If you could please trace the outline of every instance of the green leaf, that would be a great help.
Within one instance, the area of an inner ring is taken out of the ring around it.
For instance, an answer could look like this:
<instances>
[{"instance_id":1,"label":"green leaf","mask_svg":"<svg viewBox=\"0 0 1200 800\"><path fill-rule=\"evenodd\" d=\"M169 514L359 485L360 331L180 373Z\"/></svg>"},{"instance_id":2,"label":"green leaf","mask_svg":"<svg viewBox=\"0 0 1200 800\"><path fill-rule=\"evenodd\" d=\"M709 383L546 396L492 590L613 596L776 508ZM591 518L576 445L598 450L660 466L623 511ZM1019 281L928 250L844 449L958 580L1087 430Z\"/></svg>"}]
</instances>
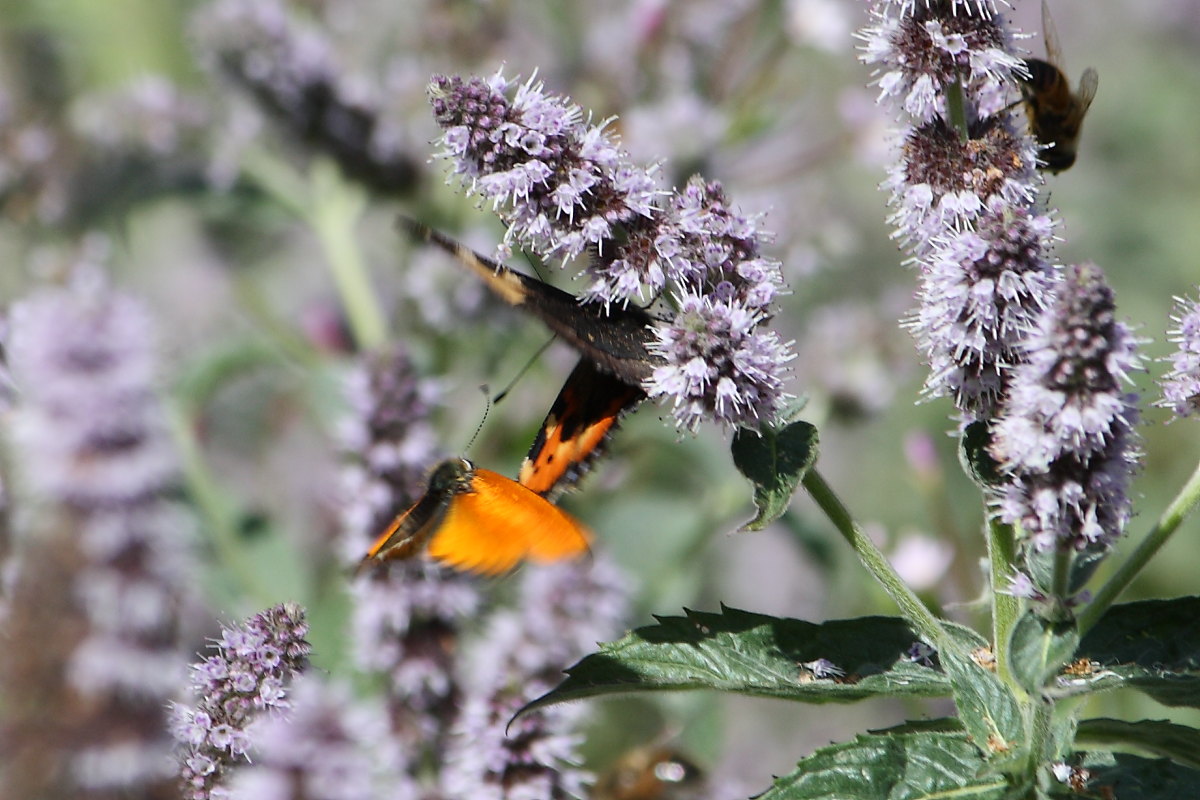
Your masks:
<instances>
[{"instance_id":1,"label":"green leaf","mask_svg":"<svg viewBox=\"0 0 1200 800\"><path fill-rule=\"evenodd\" d=\"M735 467L754 484L754 497L757 513L753 519L742 526L741 530L761 530L778 518L787 510L797 485L816 461L818 453L818 434L816 428L807 422L794 421L779 429L765 427L762 431L741 427L735 434L731 448Z\"/></svg>"},{"instance_id":2,"label":"green leaf","mask_svg":"<svg viewBox=\"0 0 1200 800\"><path fill-rule=\"evenodd\" d=\"M1077 627L1073 619L1057 622L1048 620L1031 611L1027 611L1017 622L1012 633L1010 648L1010 668L1019 685L1029 693L1038 695L1046 684L1058 674L1075 653L1079 640Z\"/></svg>"},{"instance_id":3,"label":"green leaf","mask_svg":"<svg viewBox=\"0 0 1200 800\"><path fill-rule=\"evenodd\" d=\"M638 628L616 642L601 645L600 651L588 656L567 670L568 677L557 687L522 710L560 702L620 692L711 689L814 703L850 702L873 696L944 696L950 693L949 683L939 670L912 662L905 655L917 637L899 618L868 617L817 624L724 608L720 614L686 611L685 617L659 617L657 625ZM840 677L828 671L829 665L845 673Z\"/></svg>"},{"instance_id":4,"label":"green leaf","mask_svg":"<svg viewBox=\"0 0 1200 800\"><path fill-rule=\"evenodd\" d=\"M1084 755L1081 764L1090 772L1086 790L1093 796L1102 797L1101 790L1108 789L1110 796L1119 800L1194 800L1200 796L1200 771L1186 768L1166 759L1150 760L1126 754L1092 752ZM1072 793L1064 796L1071 797L1089 797Z\"/></svg>"},{"instance_id":5,"label":"green leaf","mask_svg":"<svg viewBox=\"0 0 1200 800\"><path fill-rule=\"evenodd\" d=\"M962 626L945 623L946 633L959 647L943 649L938 655L950 681L958 713L971 738L990 754L1002 759L1016 758L1027 739L1020 705L1009 689L992 670L980 665L970 654L985 646L986 642L975 632Z\"/></svg>"},{"instance_id":6,"label":"green leaf","mask_svg":"<svg viewBox=\"0 0 1200 800\"><path fill-rule=\"evenodd\" d=\"M1168 600L1149 600L1113 606L1084 637L1079 648L1080 655L1097 663L1099 668L1083 678L1058 677L1057 683L1074 694L1090 693L1120 688L1134 688L1168 706L1200 707L1200 597L1185 597Z\"/></svg>"},{"instance_id":7,"label":"green leaf","mask_svg":"<svg viewBox=\"0 0 1200 800\"><path fill-rule=\"evenodd\" d=\"M1135 722L1104 718L1097 718L1080 721L1076 736L1076 746L1082 748L1092 745L1100 745L1107 748L1125 750L1168 758L1180 765L1200 770L1200 732L1194 728L1172 723L1166 720L1143 720Z\"/></svg>"},{"instance_id":8,"label":"green leaf","mask_svg":"<svg viewBox=\"0 0 1200 800\"><path fill-rule=\"evenodd\" d=\"M977 485L985 489L998 485L1002 482L998 465L987 450L990 444L990 431L987 421L977 421L970 424L965 428L960 444L959 456L962 467Z\"/></svg>"},{"instance_id":9,"label":"green leaf","mask_svg":"<svg viewBox=\"0 0 1200 800\"><path fill-rule=\"evenodd\" d=\"M921 732L903 733L896 731L859 736L853 741L819 749L800 762L791 774L777 779L770 788L755 800L927 800L952 797L961 800L999 800L1016 796L1005 777L986 774L987 760L962 732Z\"/></svg>"}]
</instances>

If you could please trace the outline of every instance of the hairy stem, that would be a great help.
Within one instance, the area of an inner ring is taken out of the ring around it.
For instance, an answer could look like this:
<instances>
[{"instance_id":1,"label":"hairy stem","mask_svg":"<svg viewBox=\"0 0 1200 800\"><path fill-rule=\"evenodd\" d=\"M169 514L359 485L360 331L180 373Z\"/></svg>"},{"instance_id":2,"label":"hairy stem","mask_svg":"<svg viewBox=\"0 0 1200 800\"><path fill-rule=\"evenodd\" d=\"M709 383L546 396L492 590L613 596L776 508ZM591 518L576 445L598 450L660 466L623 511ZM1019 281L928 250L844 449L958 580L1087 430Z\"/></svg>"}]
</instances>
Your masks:
<instances>
[{"instance_id":1,"label":"hairy stem","mask_svg":"<svg viewBox=\"0 0 1200 800\"><path fill-rule=\"evenodd\" d=\"M1100 618L1174 533L1187 515L1200 499L1200 464L1145 538L1111 578L1097 591L1092 601L1080 614L1078 620L1080 635L1086 633Z\"/></svg>"},{"instance_id":2,"label":"hairy stem","mask_svg":"<svg viewBox=\"0 0 1200 800\"><path fill-rule=\"evenodd\" d=\"M1009 667L1008 651L1011 633L1020 615L1020 600L1007 592L1007 584L1013 572L1016 556L1016 547L1013 527L993 517L988 522L988 548L992 602L993 647L997 662L997 671L1000 678L1011 688L1017 685Z\"/></svg>"},{"instance_id":3,"label":"hairy stem","mask_svg":"<svg viewBox=\"0 0 1200 800\"><path fill-rule=\"evenodd\" d=\"M806 472L802 482L809 494L855 551L864 565L899 606L903 615L922 637L940 649L950 644L938 620L899 576L883 554L864 533L836 494L814 467Z\"/></svg>"}]
</instances>

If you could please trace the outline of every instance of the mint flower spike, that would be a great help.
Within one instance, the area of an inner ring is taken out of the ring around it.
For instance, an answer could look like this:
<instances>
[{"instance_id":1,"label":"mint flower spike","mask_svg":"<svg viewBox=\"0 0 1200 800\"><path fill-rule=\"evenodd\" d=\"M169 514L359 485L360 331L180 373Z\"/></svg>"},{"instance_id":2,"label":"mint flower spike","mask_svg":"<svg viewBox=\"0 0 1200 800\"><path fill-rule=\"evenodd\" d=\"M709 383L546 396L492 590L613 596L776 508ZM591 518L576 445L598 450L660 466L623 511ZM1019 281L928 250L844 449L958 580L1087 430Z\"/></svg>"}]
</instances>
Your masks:
<instances>
[{"instance_id":1,"label":"mint flower spike","mask_svg":"<svg viewBox=\"0 0 1200 800\"><path fill-rule=\"evenodd\" d=\"M1141 368L1136 339L1126 325L1116 319L1113 294L1098 266L1088 264L1069 267L1051 306L1047 308L1027 343L1027 361L1014 371L1003 413L994 426L992 453L1010 478L996 507L1002 521L1021 524L1034 551L1103 553L1121 533L1129 517L1128 481L1139 456L1134 428L1137 421L1136 395L1122 391L1132 371Z\"/></svg>"},{"instance_id":2,"label":"mint flower spike","mask_svg":"<svg viewBox=\"0 0 1200 800\"><path fill-rule=\"evenodd\" d=\"M864 62L873 65L881 92L878 103L912 118L903 130L898 156L883 186L891 192L889 221L920 274L919 308L906 322L931 369L923 390L927 397L951 396L964 422L993 418L1013 370L1023 360L1022 340L1032 330L1057 279L1057 267L1047 259L1055 222L1037 207L1036 143L1018 130L1006 109L1014 74L1024 67L1010 52L1012 42L994 3L949 0L878 2L871 12L873 23L862 31ZM950 123L950 93L961 100L965 129Z\"/></svg>"},{"instance_id":3,"label":"mint flower spike","mask_svg":"<svg viewBox=\"0 0 1200 800\"><path fill-rule=\"evenodd\" d=\"M178 481L178 466L157 388L159 380L156 327L147 306L136 297L113 289L102 266L108 255L107 239L93 235L84 238L62 286L39 288L11 307L4 344L12 382L11 409L6 378L0 369L0 424L11 449L7 466L19 471L29 508L14 521L13 553L4 568L0 616L0 692L5 701L0 733L6 758L0 773L0 795L11 797L167 796L173 789L172 740L165 730L167 701L176 694L186 674L178 633L181 617L190 604L190 520L171 496Z\"/></svg>"},{"instance_id":4,"label":"mint flower spike","mask_svg":"<svg viewBox=\"0 0 1200 800\"><path fill-rule=\"evenodd\" d=\"M178 704L173 707L172 733L182 746L179 756L184 797L188 800L205 800L226 795L224 785L227 771L242 759L248 760L252 742L246 728L260 713L289 707L284 681L304 668L310 647L305 638L308 632L304 609L295 604L282 604L257 614L241 625L225 628L220 640L213 645L218 652L193 666L192 689L197 702L194 707Z\"/></svg>"},{"instance_id":5,"label":"mint flower spike","mask_svg":"<svg viewBox=\"0 0 1200 800\"><path fill-rule=\"evenodd\" d=\"M553 706L529 712L514 720L512 715L526 703L551 690L561 679L563 669L618 632L627 613L625 577L613 563L599 556L590 564L573 563L531 567L523 571L518 606L495 613L481 638L466 652L461 668L464 692L459 719L447 744L445 766L440 776L442 796L458 798L556 798L583 797L591 776L579 767L580 721L587 708L578 704Z\"/></svg>"},{"instance_id":6,"label":"mint flower spike","mask_svg":"<svg viewBox=\"0 0 1200 800\"><path fill-rule=\"evenodd\" d=\"M439 156L449 159L468 191L485 199L508 226L502 251L514 243L547 258L569 262L585 252L590 256L582 271L590 282L580 295L584 302L622 305L652 301L665 293L676 300L677 312L656 327L658 341L651 351L664 362L644 387L650 395L668 399L679 428L692 430L706 417L731 425L752 425L775 419L787 396L782 389L793 344L760 329L774 315L774 303L784 287L778 262L761 254L769 236L758 228L758 218L741 215L728 201L720 184L693 177L680 192L658 189L658 165L634 165L604 124L592 125L582 110L562 97L547 94L533 78L519 85L498 73L489 79L435 76L429 90L435 118L444 130Z\"/></svg>"},{"instance_id":7,"label":"mint flower spike","mask_svg":"<svg viewBox=\"0 0 1200 800\"><path fill-rule=\"evenodd\" d=\"M1171 318L1175 325L1168 333L1169 340L1177 345L1175 353L1162 359L1171 364L1171 370L1159 381L1163 395L1154 405L1171 410L1177 418L1187 417L1200 410L1200 300L1193 300L1186 297L1176 297L1174 311Z\"/></svg>"},{"instance_id":8,"label":"mint flower spike","mask_svg":"<svg viewBox=\"0 0 1200 800\"><path fill-rule=\"evenodd\" d=\"M1004 107L1003 97L1013 72L1023 70L1022 62L1014 54L1007 33L997 22L998 4L990 0L894 0L878 3L870 10L871 22L857 36L865 42L861 61L875 67L874 82L881 89L877 102L898 112L907 112L919 125L947 117L946 90L957 83L968 97L988 99L978 109L978 116L987 116Z\"/></svg>"}]
</instances>

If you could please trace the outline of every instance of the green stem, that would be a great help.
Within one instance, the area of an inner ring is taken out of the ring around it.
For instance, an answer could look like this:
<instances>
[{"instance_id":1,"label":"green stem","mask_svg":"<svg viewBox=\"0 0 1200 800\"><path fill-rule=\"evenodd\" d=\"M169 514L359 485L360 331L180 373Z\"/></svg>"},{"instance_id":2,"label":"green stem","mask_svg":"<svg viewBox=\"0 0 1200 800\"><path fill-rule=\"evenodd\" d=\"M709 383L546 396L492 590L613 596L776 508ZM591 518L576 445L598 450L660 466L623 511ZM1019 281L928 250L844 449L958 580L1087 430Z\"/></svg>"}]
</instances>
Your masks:
<instances>
[{"instance_id":1,"label":"green stem","mask_svg":"<svg viewBox=\"0 0 1200 800\"><path fill-rule=\"evenodd\" d=\"M374 349L384 344L387 338L387 325L373 289L355 235L356 226L365 205L365 199L362 194L346 184L337 173L335 165L321 161L314 169L313 204L309 219L321 243L343 303L351 330L358 345L365 349Z\"/></svg>"},{"instance_id":2,"label":"green stem","mask_svg":"<svg viewBox=\"0 0 1200 800\"><path fill-rule=\"evenodd\" d=\"M243 170L276 201L310 226L315 233L325 255L356 343L365 350L375 348L386 342L387 330L385 318L376 300L355 235L356 226L365 206L365 197L342 179L335 164L319 160L313 167L311 182L307 183L278 160L263 152L251 151L243 160Z\"/></svg>"},{"instance_id":3,"label":"green stem","mask_svg":"<svg viewBox=\"0 0 1200 800\"><path fill-rule=\"evenodd\" d=\"M1030 785L1037 785L1038 771L1047 760L1055 754L1047 752L1052 739L1054 707L1052 703L1043 700L1039 700L1034 703L1030 728L1030 741L1028 753L1027 770L1030 780Z\"/></svg>"},{"instance_id":4,"label":"green stem","mask_svg":"<svg viewBox=\"0 0 1200 800\"><path fill-rule=\"evenodd\" d=\"M1187 515L1200 499L1200 464L1145 538L1111 578L1098 590L1090 604L1080 613L1078 621L1080 634L1086 633L1100 618L1174 533Z\"/></svg>"},{"instance_id":5,"label":"green stem","mask_svg":"<svg viewBox=\"0 0 1200 800\"><path fill-rule=\"evenodd\" d=\"M946 87L947 106L951 125L958 131L962 142L968 141L969 135L963 91L960 83L956 81Z\"/></svg>"},{"instance_id":6,"label":"green stem","mask_svg":"<svg viewBox=\"0 0 1200 800\"><path fill-rule=\"evenodd\" d=\"M863 532L836 494L815 469L806 472L802 482L809 494L859 556L860 560L897 604L905 617L922 637L939 649L949 646L950 642L938 620L899 576L883 554Z\"/></svg>"},{"instance_id":7,"label":"green stem","mask_svg":"<svg viewBox=\"0 0 1200 800\"><path fill-rule=\"evenodd\" d=\"M211 533L214 548L219 558L260 607L266 607L274 601L265 592L254 568L243 556L234 522L216 484L205 466L191 428L189 416L176 404L168 404L168 422L179 452L184 479L197 508L205 519L207 530Z\"/></svg>"},{"instance_id":8,"label":"green stem","mask_svg":"<svg viewBox=\"0 0 1200 800\"><path fill-rule=\"evenodd\" d=\"M1006 590L1016 562L1016 541L1012 525L1001 522L993 516L988 521L988 548L992 601L993 648L996 658L998 675L1010 688L1017 685L1009 667L1008 650L1011 633L1020 615L1020 601Z\"/></svg>"}]
</instances>

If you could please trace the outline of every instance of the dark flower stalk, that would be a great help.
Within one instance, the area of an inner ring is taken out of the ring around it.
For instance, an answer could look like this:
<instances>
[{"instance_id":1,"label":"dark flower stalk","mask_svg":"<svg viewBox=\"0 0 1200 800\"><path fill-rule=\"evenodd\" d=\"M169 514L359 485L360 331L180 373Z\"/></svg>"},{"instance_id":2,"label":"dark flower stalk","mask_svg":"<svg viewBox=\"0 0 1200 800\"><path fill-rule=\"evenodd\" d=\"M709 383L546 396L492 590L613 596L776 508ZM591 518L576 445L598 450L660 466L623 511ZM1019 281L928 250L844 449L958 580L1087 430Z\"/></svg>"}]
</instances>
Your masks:
<instances>
[{"instance_id":1,"label":"dark flower stalk","mask_svg":"<svg viewBox=\"0 0 1200 800\"><path fill-rule=\"evenodd\" d=\"M187 800L205 800L225 796L228 771L239 762L249 760L253 743L247 727L260 715L288 707L286 680L304 668L311 648L305 638L308 632L304 610L292 603L271 608L252 617L244 625L225 628L220 640L213 645L218 652L193 666L192 691L195 698L195 707L179 704L173 707L172 732L182 748L179 756L183 795Z\"/></svg>"},{"instance_id":2,"label":"dark flower stalk","mask_svg":"<svg viewBox=\"0 0 1200 800\"><path fill-rule=\"evenodd\" d=\"M907 323L931 366L924 390L930 397L950 396L966 421L994 417L1012 368L1021 362L1021 341L1030 333L1056 279L1056 270L1047 260L1054 222L1037 208L1036 149L1031 138L1016 132L1006 101L1021 61L1011 54L1009 36L993 2L958 0L879 2L872 11L873 24L862 31L865 63L875 65L881 103L912 117L904 129L901 156L884 185L890 189L896 235L909 252L920 273L920 308ZM964 119L952 121L952 110L961 101Z\"/></svg>"},{"instance_id":3,"label":"dark flower stalk","mask_svg":"<svg viewBox=\"0 0 1200 800\"><path fill-rule=\"evenodd\" d=\"M0 774L0 794L6 797L77 798L124 796L176 798L166 708L186 677L176 631L188 584L189 526L187 518L168 497L177 481L176 464L154 383L157 370L152 322L144 306L132 297L110 290L99 268L78 268L70 288L45 289L13 307L8 352L19 400L11 416L17 463L35 513L16 543L0 653L0 691L4 698L0 735L6 763Z\"/></svg>"},{"instance_id":4,"label":"dark flower stalk","mask_svg":"<svg viewBox=\"0 0 1200 800\"><path fill-rule=\"evenodd\" d=\"M518 607L496 613L489 621L484 637L467 655L461 716L449 744L442 780L443 796L500 800L581 797L590 776L578 768L580 736L567 732L578 725L581 707L559 705L525 714L513 721L511 716L523 705L557 685L563 669L593 648L596 641L612 638L625 614L623 579L614 566L598 558L592 563L526 568Z\"/></svg>"},{"instance_id":5,"label":"dark flower stalk","mask_svg":"<svg viewBox=\"0 0 1200 800\"><path fill-rule=\"evenodd\" d=\"M362 80L352 81L340 69L329 41L315 29L299 26L279 0L218 0L198 13L194 24L204 56L225 74L246 89L263 109L305 143L335 159L348 176L383 194L405 194L413 189L419 177L419 164L401 145L402 136L387 124L380 99Z\"/></svg>"},{"instance_id":6,"label":"dark flower stalk","mask_svg":"<svg viewBox=\"0 0 1200 800\"><path fill-rule=\"evenodd\" d=\"M658 165L635 165L602 123L593 126L580 108L564 98L546 93L532 78L519 86L498 73L489 79L436 76L429 88L435 117L444 130L440 155L450 160L469 191L489 202L508 227L503 250L516 243L546 258L570 261L587 252L585 302L624 305L633 301L649 302L667 293L675 308L673 316L658 325L652 353L661 363L644 386L649 394L669 400L678 426L693 430L705 417L731 425L752 425L773 420L786 396L781 388L792 353L790 345L765 328L782 285L779 263L761 255L766 238L755 218L743 216L731 207L720 184L693 178L682 191L670 192L658 188Z\"/></svg>"},{"instance_id":7,"label":"dark flower stalk","mask_svg":"<svg viewBox=\"0 0 1200 800\"><path fill-rule=\"evenodd\" d=\"M1137 419L1136 395L1122 391L1130 372L1140 368L1135 339L1125 324L1115 319L1114 297L1101 272L1094 264L1069 267L1052 305L1043 314L1037 330L1028 340L1026 362L1015 369L1003 414L994 425L992 453L1009 478L997 508L1002 520L1020 525L1027 539L1034 568L1033 580L1042 592L1061 598L1079 586L1049 586L1035 564L1039 554L1103 553L1121 533L1131 511L1126 487L1137 460L1135 426Z\"/></svg>"}]
</instances>

